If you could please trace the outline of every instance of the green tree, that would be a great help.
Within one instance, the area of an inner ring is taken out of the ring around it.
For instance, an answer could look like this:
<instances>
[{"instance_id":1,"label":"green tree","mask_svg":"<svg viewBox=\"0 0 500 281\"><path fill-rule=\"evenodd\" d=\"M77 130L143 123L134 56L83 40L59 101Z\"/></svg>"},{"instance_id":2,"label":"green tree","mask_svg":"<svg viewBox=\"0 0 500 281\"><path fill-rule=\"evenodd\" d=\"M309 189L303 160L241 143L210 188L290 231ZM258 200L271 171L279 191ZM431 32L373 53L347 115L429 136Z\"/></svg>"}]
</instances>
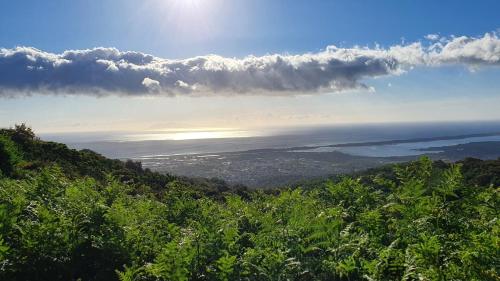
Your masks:
<instances>
[{"instance_id":1,"label":"green tree","mask_svg":"<svg viewBox=\"0 0 500 281\"><path fill-rule=\"evenodd\" d=\"M19 151L16 145L9 137L0 134L0 172L7 176L12 176L15 170L15 167L22 159Z\"/></svg>"}]
</instances>

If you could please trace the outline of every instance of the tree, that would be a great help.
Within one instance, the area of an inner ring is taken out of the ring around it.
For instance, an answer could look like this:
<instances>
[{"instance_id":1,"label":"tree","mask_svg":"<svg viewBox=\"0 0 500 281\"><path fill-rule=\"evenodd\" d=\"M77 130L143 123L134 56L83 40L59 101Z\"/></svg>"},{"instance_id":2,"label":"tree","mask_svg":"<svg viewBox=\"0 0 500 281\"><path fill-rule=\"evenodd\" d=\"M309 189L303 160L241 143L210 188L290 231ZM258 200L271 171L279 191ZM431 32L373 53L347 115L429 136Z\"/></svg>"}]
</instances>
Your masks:
<instances>
[{"instance_id":1,"label":"tree","mask_svg":"<svg viewBox=\"0 0 500 281\"><path fill-rule=\"evenodd\" d=\"M18 150L15 143L7 137L0 135L0 172L5 175L10 176L14 173L15 169L15 165L20 162L21 158Z\"/></svg>"}]
</instances>

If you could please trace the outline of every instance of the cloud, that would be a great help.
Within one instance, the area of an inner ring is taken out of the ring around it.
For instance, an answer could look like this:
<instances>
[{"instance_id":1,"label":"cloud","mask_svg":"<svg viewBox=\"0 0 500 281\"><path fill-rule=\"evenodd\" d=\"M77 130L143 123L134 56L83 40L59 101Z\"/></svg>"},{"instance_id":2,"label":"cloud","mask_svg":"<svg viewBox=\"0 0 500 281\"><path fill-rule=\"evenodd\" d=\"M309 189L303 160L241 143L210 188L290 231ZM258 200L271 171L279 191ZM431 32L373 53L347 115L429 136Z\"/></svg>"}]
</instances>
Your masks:
<instances>
[{"instance_id":1,"label":"cloud","mask_svg":"<svg viewBox=\"0 0 500 281\"><path fill-rule=\"evenodd\" d=\"M454 37L451 39L436 43L431 46L427 63L431 65L454 64L462 64L471 67L478 67L486 65L500 65L500 40L495 33L489 33L480 38L472 38L464 36L458 37Z\"/></svg>"},{"instance_id":2,"label":"cloud","mask_svg":"<svg viewBox=\"0 0 500 281\"><path fill-rule=\"evenodd\" d=\"M151 79L148 77L147 77L143 79L142 84L143 85L149 90L152 91L158 91L161 89L160 84L160 82L156 80Z\"/></svg>"},{"instance_id":3,"label":"cloud","mask_svg":"<svg viewBox=\"0 0 500 281\"><path fill-rule=\"evenodd\" d=\"M429 34L425 36L425 39L433 41L437 40L441 37L437 34Z\"/></svg>"},{"instance_id":4,"label":"cloud","mask_svg":"<svg viewBox=\"0 0 500 281\"><path fill-rule=\"evenodd\" d=\"M424 66L437 67L444 65L463 65L473 70L482 66L500 65L500 40L495 33L488 33L481 37L462 37L439 38L433 35L426 36L431 41L391 46L387 48L378 47L373 48L363 47L341 48L332 45L320 52L315 53L250 56L243 58L229 58L216 55L202 56L179 60L169 60L137 52L123 52L113 48L98 48L86 50L71 50L58 54L46 52L30 47L19 47L12 49L0 49L0 96L15 96L37 94L60 94L69 95L78 94L99 96L106 95L121 95L125 96L158 95L170 96L179 95L241 95L246 94L277 95L286 95L331 92L361 89L373 89L363 81L376 77L401 74L415 66Z\"/></svg>"}]
</instances>

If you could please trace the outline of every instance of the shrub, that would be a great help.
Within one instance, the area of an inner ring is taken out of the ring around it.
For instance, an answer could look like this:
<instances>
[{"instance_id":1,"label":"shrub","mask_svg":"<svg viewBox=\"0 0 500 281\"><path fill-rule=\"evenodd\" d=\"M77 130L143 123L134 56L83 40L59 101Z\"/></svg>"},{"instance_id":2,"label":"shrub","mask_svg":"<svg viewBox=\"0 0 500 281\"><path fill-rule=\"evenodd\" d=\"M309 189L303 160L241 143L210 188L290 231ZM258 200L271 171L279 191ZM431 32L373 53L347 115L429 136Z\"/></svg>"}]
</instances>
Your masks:
<instances>
[{"instance_id":1,"label":"shrub","mask_svg":"<svg viewBox=\"0 0 500 281\"><path fill-rule=\"evenodd\" d=\"M0 170L2 174L9 176L13 175L15 168L16 164L20 162L21 159L20 154L15 143L9 138L5 136L0 135Z\"/></svg>"}]
</instances>

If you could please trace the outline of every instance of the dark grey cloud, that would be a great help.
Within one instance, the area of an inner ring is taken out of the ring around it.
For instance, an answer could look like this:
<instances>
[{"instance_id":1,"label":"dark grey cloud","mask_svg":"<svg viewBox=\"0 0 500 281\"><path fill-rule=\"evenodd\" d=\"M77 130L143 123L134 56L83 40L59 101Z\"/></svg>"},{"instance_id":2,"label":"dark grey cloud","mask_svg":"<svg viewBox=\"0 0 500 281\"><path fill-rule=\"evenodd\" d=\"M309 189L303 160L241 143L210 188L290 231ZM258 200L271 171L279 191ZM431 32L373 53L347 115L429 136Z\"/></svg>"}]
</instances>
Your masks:
<instances>
[{"instance_id":1,"label":"dark grey cloud","mask_svg":"<svg viewBox=\"0 0 500 281\"><path fill-rule=\"evenodd\" d=\"M340 48L331 46L320 52L295 55L281 55L251 56L239 59L211 55L179 60L169 60L137 52L122 52L114 48L98 48L87 50L72 50L57 54L45 52L31 47L19 47L12 49L0 49L0 95L16 97L20 95L43 94L126 95L130 96L151 95L222 95L255 94L269 95L276 94L286 95L342 91L370 87L362 82L368 78L390 75L397 75L419 65L436 67L446 64L462 64L468 67L475 68L485 65L500 65L500 41L496 34L489 33L479 38L465 37L440 38L435 34L426 46L420 42L404 45L397 45L386 48Z\"/></svg>"}]
</instances>

